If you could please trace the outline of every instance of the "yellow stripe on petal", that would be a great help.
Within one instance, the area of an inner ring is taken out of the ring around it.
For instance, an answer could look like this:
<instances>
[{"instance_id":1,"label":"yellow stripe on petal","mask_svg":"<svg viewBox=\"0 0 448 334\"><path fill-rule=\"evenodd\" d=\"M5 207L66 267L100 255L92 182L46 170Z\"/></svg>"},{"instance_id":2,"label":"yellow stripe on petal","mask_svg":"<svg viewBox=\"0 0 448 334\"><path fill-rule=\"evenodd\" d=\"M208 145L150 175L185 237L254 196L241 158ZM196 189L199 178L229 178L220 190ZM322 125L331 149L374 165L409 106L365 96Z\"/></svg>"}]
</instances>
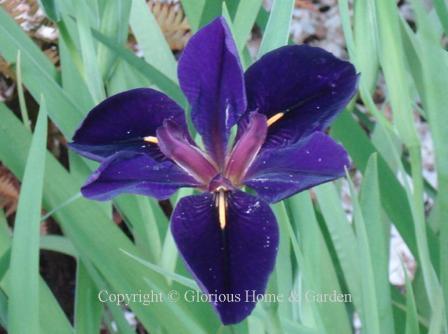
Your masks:
<instances>
[{"instance_id":1,"label":"yellow stripe on petal","mask_svg":"<svg viewBox=\"0 0 448 334\"><path fill-rule=\"evenodd\" d=\"M282 112L280 112L276 114L271 117L267 120L267 125L270 126L279 120L284 116L284 113Z\"/></svg>"},{"instance_id":2,"label":"yellow stripe on petal","mask_svg":"<svg viewBox=\"0 0 448 334\"><path fill-rule=\"evenodd\" d=\"M158 144L158 140L157 137L153 136L146 136L145 138L144 136L144 141L155 144Z\"/></svg>"},{"instance_id":3,"label":"yellow stripe on petal","mask_svg":"<svg viewBox=\"0 0 448 334\"><path fill-rule=\"evenodd\" d=\"M225 188L219 188L217 194L217 202L219 222L221 230L225 230L224 229L226 225L226 220L227 202L226 193L224 189Z\"/></svg>"}]
</instances>

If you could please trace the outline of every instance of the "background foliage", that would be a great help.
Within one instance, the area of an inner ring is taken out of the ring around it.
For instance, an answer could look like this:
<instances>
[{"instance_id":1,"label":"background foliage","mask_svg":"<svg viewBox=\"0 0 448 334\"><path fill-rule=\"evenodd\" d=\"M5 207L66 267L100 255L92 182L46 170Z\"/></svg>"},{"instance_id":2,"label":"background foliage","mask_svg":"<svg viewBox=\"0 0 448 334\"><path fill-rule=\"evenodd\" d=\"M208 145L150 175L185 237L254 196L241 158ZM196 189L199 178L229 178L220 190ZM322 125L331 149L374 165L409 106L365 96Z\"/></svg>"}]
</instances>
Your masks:
<instances>
[{"instance_id":1,"label":"background foliage","mask_svg":"<svg viewBox=\"0 0 448 334\"><path fill-rule=\"evenodd\" d=\"M330 133L347 148L355 166L348 176L353 220L348 218L341 202L341 181L323 185L274 206L281 230L281 242L277 264L269 285L269 293L295 294L300 301L293 303L259 303L252 316L239 325L223 327L207 303L188 303L181 299L177 303L129 304L129 309L149 333L350 333L359 330L359 318L362 333L447 333L448 269L448 57L445 49L448 30L448 8L444 0L433 0L431 10L419 0L410 0L417 23L412 26L400 15L394 0L355 0L352 7L347 0L339 0L339 7L349 56L361 74L359 95L334 123ZM168 219L162 207L154 199L138 196L123 196L110 203L102 204L84 199L79 194L80 187L95 165L70 152L64 160L46 149L47 119L61 131L61 144L69 140L81 120L94 105L109 95L135 87L150 86L161 90L186 107L176 76L176 59L171 49L181 49L190 33L182 15L168 17L172 24L160 26L162 14L152 14L144 0L69 0L55 1L41 0L46 15L59 29L59 59L49 58L20 27L5 9L0 8L0 53L18 82L21 118L0 102L0 161L23 183L13 229L2 210L0 214L0 325L12 333L98 333L102 326L110 332L131 333L135 330L126 319L125 307L98 302L97 293L102 289L123 293L154 290L165 294L174 289L181 291L198 288L179 260L177 251L168 229ZM254 62L245 45L254 24L264 34L257 57L288 42L289 28L294 0L275 0L269 14L261 5L261 0L228 1L182 0L182 4L192 33L221 13L228 19L245 67ZM39 272L39 250L51 250L75 258L77 263L74 320L70 322ZM392 224L396 227L415 258L416 270L407 275L404 287L389 283L390 232ZM415 119L428 123L436 157L437 186L433 187L422 174L421 141L415 125ZM309 303L305 297L306 291L351 293L352 303ZM39 104L39 116L31 130L22 84ZM40 224L51 217L60 225L64 235L39 235ZM143 53L140 59L127 47L129 26ZM378 81L385 86L386 102L379 104L372 98ZM114 224L112 207L124 219L125 227ZM350 179L357 173L363 176L354 186Z\"/></svg>"}]
</instances>

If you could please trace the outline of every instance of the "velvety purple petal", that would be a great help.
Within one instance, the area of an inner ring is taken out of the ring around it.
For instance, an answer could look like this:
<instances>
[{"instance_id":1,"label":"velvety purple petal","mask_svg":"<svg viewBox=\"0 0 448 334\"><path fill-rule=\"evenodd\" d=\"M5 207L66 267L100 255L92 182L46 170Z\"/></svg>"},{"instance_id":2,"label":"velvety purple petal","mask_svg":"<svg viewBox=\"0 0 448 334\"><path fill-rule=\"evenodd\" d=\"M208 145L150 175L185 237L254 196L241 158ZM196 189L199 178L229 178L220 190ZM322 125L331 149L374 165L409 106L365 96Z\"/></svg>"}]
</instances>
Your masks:
<instances>
[{"instance_id":1,"label":"velvety purple petal","mask_svg":"<svg viewBox=\"0 0 448 334\"><path fill-rule=\"evenodd\" d=\"M172 100L163 93L147 88L139 88L120 93L108 98L91 110L75 133L70 147L88 158L101 161L119 151L134 151L146 152L156 158L162 156L156 145L143 142L143 136L155 136L156 129L162 125L164 120L169 119L175 122L180 126L186 128L186 124L183 110Z\"/></svg>"},{"instance_id":2,"label":"velvety purple petal","mask_svg":"<svg viewBox=\"0 0 448 334\"><path fill-rule=\"evenodd\" d=\"M236 47L229 29L223 17L221 17L216 19L196 33L189 41L179 61L178 72L180 85L192 108L191 113L193 124L201 135L206 148L212 158L222 167L224 162L230 128L235 124L246 109L246 99L242 69L240 64Z\"/></svg>"},{"instance_id":3,"label":"velvety purple petal","mask_svg":"<svg viewBox=\"0 0 448 334\"><path fill-rule=\"evenodd\" d=\"M354 67L351 63L338 59L330 53L320 48L303 45L293 45L277 49L263 56L246 71L245 80L249 111L255 110L266 115L268 119L281 112L285 115L270 126L264 148L275 147L288 145L293 143L317 130L325 129L334 118L352 98L356 90L358 77ZM247 123L247 117L241 121L239 134L243 131Z\"/></svg>"},{"instance_id":4,"label":"velvety purple petal","mask_svg":"<svg viewBox=\"0 0 448 334\"><path fill-rule=\"evenodd\" d=\"M155 160L145 153L125 152L119 152L105 160L100 166L89 178L81 190L82 193L85 197L97 200L109 200L118 195L124 193L137 194L150 196L160 199L165 199L169 197L178 189L182 187L194 187L199 185L197 181L172 162L168 160L161 162Z\"/></svg>"},{"instance_id":5,"label":"velvety purple petal","mask_svg":"<svg viewBox=\"0 0 448 334\"><path fill-rule=\"evenodd\" d=\"M245 193L238 191L229 194L228 198L227 219L226 227L222 230L219 225L214 196L210 193L186 197L180 200L173 213L171 224L172 233L183 258L204 292L208 294L227 295L227 300L221 301L217 300L213 304L224 324L230 324L239 322L248 316L256 305L255 301L246 298L246 293L264 294L269 276L274 267L278 244L278 228L274 215L268 205L260 199Z\"/></svg>"},{"instance_id":6,"label":"velvety purple petal","mask_svg":"<svg viewBox=\"0 0 448 334\"><path fill-rule=\"evenodd\" d=\"M175 161L177 165L184 169L188 173L193 176L203 184L208 185L212 178L216 176L217 172L216 168L213 165L199 149L189 141L190 136L184 131L176 126L174 122L168 120L165 121L163 126L159 127L157 131L157 136L159 143L159 147L165 156Z\"/></svg>"},{"instance_id":7,"label":"velvety purple petal","mask_svg":"<svg viewBox=\"0 0 448 334\"><path fill-rule=\"evenodd\" d=\"M347 153L342 146L338 144L328 136L321 132L316 132L308 138L298 144L279 149L266 149L261 152L250 168L246 176L245 184L254 189L260 197L269 202L276 202L291 196L296 193L325 182L331 181L344 175L345 171L344 167L349 167L350 163Z\"/></svg>"}]
</instances>

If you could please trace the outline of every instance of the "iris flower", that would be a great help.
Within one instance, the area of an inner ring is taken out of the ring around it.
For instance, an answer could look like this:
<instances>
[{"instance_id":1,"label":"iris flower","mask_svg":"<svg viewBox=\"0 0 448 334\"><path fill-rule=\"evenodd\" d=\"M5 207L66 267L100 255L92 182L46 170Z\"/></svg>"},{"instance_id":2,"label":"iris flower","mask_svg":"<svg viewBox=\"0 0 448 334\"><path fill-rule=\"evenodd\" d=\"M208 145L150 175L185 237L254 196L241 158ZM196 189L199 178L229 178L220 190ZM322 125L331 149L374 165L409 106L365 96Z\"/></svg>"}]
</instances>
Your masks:
<instances>
[{"instance_id":1,"label":"iris flower","mask_svg":"<svg viewBox=\"0 0 448 334\"><path fill-rule=\"evenodd\" d=\"M203 149L194 142L188 131L185 114L181 107L163 93L147 88L134 89L110 97L91 110L76 132L70 147L83 155L102 163L81 189L85 197L97 200L108 200L122 193L146 195L160 200L168 198L181 187L197 188L201 193L181 198L171 216L171 231L184 262L204 293L222 298L212 298L214 307L224 324L236 323L247 317L256 305L254 300L245 300L246 293L263 294L275 263L279 240L279 232L276 219L269 205L316 185L341 177L349 161L346 150L323 132L354 95L357 84L357 75L352 65L319 48L302 45L285 46L266 54L243 72L234 41L225 20L220 16L195 34L188 43L178 64L178 76L181 88L191 107L191 120L203 143Z\"/></svg>"}]
</instances>

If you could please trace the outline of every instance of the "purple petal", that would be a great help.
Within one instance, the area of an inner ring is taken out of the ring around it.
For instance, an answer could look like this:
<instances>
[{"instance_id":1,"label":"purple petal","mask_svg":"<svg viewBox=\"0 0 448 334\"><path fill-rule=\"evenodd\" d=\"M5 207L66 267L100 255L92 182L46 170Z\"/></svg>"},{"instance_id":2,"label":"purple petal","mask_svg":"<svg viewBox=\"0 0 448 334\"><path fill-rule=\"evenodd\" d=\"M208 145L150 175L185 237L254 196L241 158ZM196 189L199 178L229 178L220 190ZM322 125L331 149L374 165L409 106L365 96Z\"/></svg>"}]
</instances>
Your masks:
<instances>
[{"instance_id":1,"label":"purple petal","mask_svg":"<svg viewBox=\"0 0 448 334\"><path fill-rule=\"evenodd\" d=\"M284 146L294 143L315 131L325 129L334 118L352 98L356 90L358 77L352 64L339 59L322 49L303 45L295 45L280 48L268 53L250 67L245 74L246 89L248 101L248 110L255 110L266 115L268 119L281 112L285 115L269 127L265 148ZM241 123L241 128L239 132L243 131L247 123L247 116Z\"/></svg>"},{"instance_id":2,"label":"purple petal","mask_svg":"<svg viewBox=\"0 0 448 334\"><path fill-rule=\"evenodd\" d=\"M89 178L81 190L85 197L97 200L108 200L120 194L125 193L137 194L150 196L160 199L165 199L172 195L175 191L181 187L195 187L199 185L196 180L170 161L158 162L148 155L143 153L127 152L120 152L106 159L101 165Z\"/></svg>"},{"instance_id":3,"label":"purple petal","mask_svg":"<svg viewBox=\"0 0 448 334\"><path fill-rule=\"evenodd\" d=\"M164 125L157 130L157 137L159 141L160 150L164 153L165 156L173 160L188 173L204 185L208 185L212 178L217 175L217 170L199 149L191 143L189 135L184 131L176 126L175 122L165 121Z\"/></svg>"},{"instance_id":4,"label":"purple petal","mask_svg":"<svg viewBox=\"0 0 448 334\"><path fill-rule=\"evenodd\" d=\"M192 108L191 113L193 123L203 139L206 149L219 166L223 167L230 129L246 110L246 100L242 69L238 57L237 50L229 29L224 19L219 17L196 33L189 41L179 62L178 73L180 85Z\"/></svg>"},{"instance_id":5,"label":"purple petal","mask_svg":"<svg viewBox=\"0 0 448 334\"><path fill-rule=\"evenodd\" d=\"M241 178L246 174L247 170L257 155L265 140L268 129L265 116L255 112L250 115L250 120L248 126L235 145L226 165L226 177L230 179L235 184L240 184Z\"/></svg>"},{"instance_id":6,"label":"purple petal","mask_svg":"<svg viewBox=\"0 0 448 334\"><path fill-rule=\"evenodd\" d=\"M162 93L148 88L137 88L109 97L91 110L75 133L70 147L88 158L101 161L119 151L145 152L157 158L163 157L155 144L144 143L143 136L155 136L156 129L163 124L164 119L169 119L175 122L181 127L186 128L186 124L183 110L172 100Z\"/></svg>"},{"instance_id":7,"label":"purple petal","mask_svg":"<svg viewBox=\"0 0 448 334\"><path fill-rule=\"evenodd\" d=\"M246 293L264 294L269 276L274 267L278 244L278 227L274 216L268 205L264 202L251 195L238 191L228 195L227 223L225 229L221 230L218 220L214 197L211 193L206 193L181 199L173 213L171 227L174 238L185 261L195 277L204 293L233 296L239 296L240 300L215 301L213 305L225 325L240 322L250 314L255 306L255 301L246 298Z\"/></svg>"},{"instance_id":8,"label":"purple petal","mask_svg":"<svg viewBox=\"0 0 448 334\"><path fill-rule=\"evenodd\" d=\"M350 165L349 159L347 153L342 146L338 144L325 134L317 131L304 141L292 146L284 148L266 149L261 152L250 168L246 176L245 184L254 189L258 195L268 202L276 202L291 196L296 193L325 182L331 181L344 175L344 168Z\"/></svg>"}]
</instances>

